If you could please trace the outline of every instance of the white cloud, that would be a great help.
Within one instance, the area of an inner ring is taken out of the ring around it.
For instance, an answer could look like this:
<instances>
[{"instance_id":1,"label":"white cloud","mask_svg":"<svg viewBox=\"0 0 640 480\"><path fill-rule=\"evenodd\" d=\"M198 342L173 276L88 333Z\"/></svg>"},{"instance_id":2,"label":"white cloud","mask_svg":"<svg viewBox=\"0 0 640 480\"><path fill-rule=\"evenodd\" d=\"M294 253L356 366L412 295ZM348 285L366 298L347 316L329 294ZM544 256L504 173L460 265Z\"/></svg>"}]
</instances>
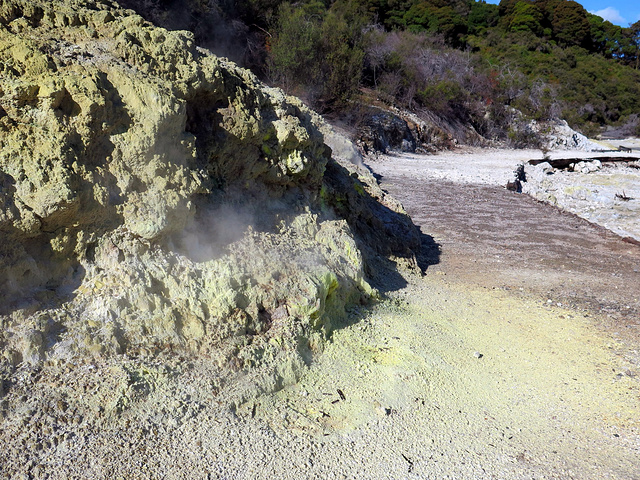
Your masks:
<instances>
[{"instance_id":1,"label":"white cloud","mask_svg":"<svg viewBox=\"0 0 640 480\"><path fill-rule=\"evenodd\" d=\"M625 18L621 16L620 12L616 9L612 7L608 7L601 10L589 12L594 14L603 18L603 19L619 25L622 24L626 25L627 22Z\"/></svg>"}]
</instances>

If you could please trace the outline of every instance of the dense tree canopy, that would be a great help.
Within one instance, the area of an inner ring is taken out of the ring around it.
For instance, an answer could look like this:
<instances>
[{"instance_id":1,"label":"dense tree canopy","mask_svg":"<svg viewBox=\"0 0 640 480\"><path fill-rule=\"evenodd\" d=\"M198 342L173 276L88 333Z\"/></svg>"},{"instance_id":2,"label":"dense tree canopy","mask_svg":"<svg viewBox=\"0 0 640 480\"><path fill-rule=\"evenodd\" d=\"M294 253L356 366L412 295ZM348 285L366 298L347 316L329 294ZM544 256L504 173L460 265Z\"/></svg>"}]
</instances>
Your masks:
<instances>
[{"instance_id":1,"label":"dense tree canopy","mask_svg":"<svg viewBox=\"0 0 640 480\"><path fill-rule=\"evenodd\" d=\"M485 134L504 135L507 129L496 127L508 107L514 107L530 118L564 117L575 126L591 132L600 125L623 122L640 114L640 21L628 27L620 27L589 13L577 2L570 0L501 0L499 5L488 4L483 0L299 0L294 3L282 0L144 0L119 0L157 23L173 28L191 28L199 42L248 66L265 78L305 98L320 110L343 108L364 88L371 89L387 102L412 109L424 109L469 123Z\"/></svg>"}]
</instances>

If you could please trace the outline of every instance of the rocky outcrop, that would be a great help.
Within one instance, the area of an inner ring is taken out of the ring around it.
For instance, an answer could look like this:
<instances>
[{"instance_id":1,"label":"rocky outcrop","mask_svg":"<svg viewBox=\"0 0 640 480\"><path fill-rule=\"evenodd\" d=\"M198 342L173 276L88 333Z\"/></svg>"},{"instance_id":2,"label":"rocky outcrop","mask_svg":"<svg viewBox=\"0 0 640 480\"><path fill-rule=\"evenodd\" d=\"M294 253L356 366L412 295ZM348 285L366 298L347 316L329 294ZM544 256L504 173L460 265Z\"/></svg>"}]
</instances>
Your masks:
<instances>
[{"instance_id":1,"label":"rocky outcrop","mask_svg":"<svg viewBox=\"0 0 640 480\"><path fill-rule=\"evenodd\" d=\"M564 159L568 163L563 167L558 167L555 161L526 166L528 182L523 185L524 192L539 200L553 205L612 231L631 243L640 241L640 228L637 219L640 214L640 205L637 200L640 196L640 171L630 162L606 162L585 158L582 162L575 159Z\"/></svg>"},{"instance_id":2,"label":"rocky outcrop","mask_svg":"<svg viewBox=\"0 0 640 480\"><path fill-rule=\"evenodd\" d=\"M323 138L331 129L299 101L260 83L250 72L195 46L190 33L157 28L108 0L10 0L0 5L0 229L2 236L0 266L3 365L73 362L96 355L150 355L165 349L204 354L222 367L241 369L270 362L277 366L266 390L293 379L297 366L308 362L348 307L376 295L366 279L367 259L379 254L411 261L419 243L416 230L400 206L384 196L369 173L332 155Z\"/></svg>"},{"instance_id":3,"label":"rocky outcrop","mask_svg":"<svg viewBox=\"0 0 640 480\"><path fill-rule=\"evenodd\" d=\"M399 117L389 112L382 111L373 113L366 118L364 126L360 130L360 140L363 145L367 146L367 150L376 151L386 153L391 150L407 152L415 152L416 148L416 141L406 122Z\"/></svg>"},{"instance_id":4,"label":"rocky outcrop","mask_svg":"<svg viewBox=\"0 0 640 480\"><path fill-rule=\"evenodd\" d=\"M419 115L392 107L383 108L361 106L363 119L358 130L357 139L358 143L366 153L380 152L385 153L392 151L428 153L452 148L456 143L454 139L455 135L446 131L446 129L439 125L435 116L425 111ZM470 142L469 134L470 129L459 128L456 134ZM458 126L450 122L448 126L453 132Z\"/></svg>"},{"instance_id":5,"label":"rocky outcrop","mask_svg":"<svg viewBox=\"0 0 640 480\"><path fill-rule=\"evenodd\" d=\"M550 150L571 150L592 151L603 150L602 146L588 139L588 138L571 128L566 121L562 120L542 122L537 128L537 132L542 136L542 143Z\"/></svg>"}]
</instances>

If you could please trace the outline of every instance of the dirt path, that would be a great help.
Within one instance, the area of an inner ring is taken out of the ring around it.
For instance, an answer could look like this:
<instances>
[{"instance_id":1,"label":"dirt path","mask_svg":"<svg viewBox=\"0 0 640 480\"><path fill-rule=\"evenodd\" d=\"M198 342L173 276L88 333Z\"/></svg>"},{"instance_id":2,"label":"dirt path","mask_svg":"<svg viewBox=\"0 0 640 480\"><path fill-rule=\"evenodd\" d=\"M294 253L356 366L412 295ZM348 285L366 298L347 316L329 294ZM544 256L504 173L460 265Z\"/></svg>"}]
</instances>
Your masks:
<instances>
[{"instance_id":1,"label":"dirt path","mask_svg":"<svg viewBox=\"0 0 640 480\"><path fill-rule=\"evenodd\" d=\"M462 479L597 478L630 479L639 478L638 406L640 393L634 367L623 355L627 345L599 332L588 318L570 309L548 306L543 302L516 298L504 292L464 287L435 278L402 291L394 306L391 302L381 305L354 326L337 332L333 343L300 383L260 402L257 414L272 426L278 437L314 438L318 445L306 478L458 478Z\"/></svg>"},{"instance_id":2,"label":"dirt path","mask_svg":"<svg viewBox=\"0 0 640 480\"><path fill-rule=\"evenodd\" d=\"M405 178L385 178L384 182L392 193L400 198L416 223L440 248L439 262L433 269L453 276L460 281L509 290L520 290L546 296L555 302L599 310L616 318L637 319L640 308L640 248L601 228L523 195L519 195L497 187L454 184L449 182L435 181L414 182Z\"/></svg>"},{"instance_id":3,"label":"dirt path","mask_svg":"<svg viewBox=\"0 0 640 480\"><path fill-rule=\"evenodd\" d=\"M398 176L390 167L382 168L381 184L401 201L424 235L423 263L438 262L431 269L465 284L508 290L516 294L541 296L555 304L566 305L604 314L615 331L636 341L640 340L640 247L623 241L620 237L594 224L523 195L508 191L500 186L420 178L407 172Z\"/></svg>"},{"instance_id":4,"label":"dirt path","mask_svg":"<svg viewBox=\"0 0 640 480\"><path fill-rule=\"evenodd\" d=\"M302 438L310 434L323 439L309 475L321 479L333 464L333 478L597 478L640 479L640 355L638 351L640 323L640 248L590 223L524 196L484 184L457 183L431 179L415 170L396 171L390 163L372 166L381 176L382 185L401 201L423 232L422 264L427 267L426 276L397 292L355 324L335 333L334 341L299 384L260 402L257 415L280 432Z\"/></svg>"}]
</instances>

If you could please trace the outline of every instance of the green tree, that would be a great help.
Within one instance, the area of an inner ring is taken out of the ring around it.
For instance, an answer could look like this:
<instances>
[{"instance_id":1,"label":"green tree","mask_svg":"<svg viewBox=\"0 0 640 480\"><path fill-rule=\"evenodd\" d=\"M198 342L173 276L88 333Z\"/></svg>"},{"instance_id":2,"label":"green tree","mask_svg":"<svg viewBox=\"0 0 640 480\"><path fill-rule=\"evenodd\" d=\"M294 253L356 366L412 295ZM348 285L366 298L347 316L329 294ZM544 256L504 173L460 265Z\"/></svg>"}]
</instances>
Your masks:
<instances>
[{"instance_id":1,"label":"green tree","mask_svg":"<svg viewBox=\"0 0 640 480\"><path fill-rule=\"evenodd\" d=\"M515 4L511 14L511 19L508 25L508 31L513 32L530 32L536 35L541 35L543 30L541 23L543 19L543 14L537 6L527 1L520 1Z\"/></svg>"},{"instance_id":2,"label":"green tree","mask_svg":"<svg viewBox=\"0 0 640 480\"><path fill-rule=\"evenodd\" d=\"M633 65L636 70L638 70L640 63L640 20L631 25L628 30L628 35L630 47L630 64Z\"/></svg>"},{"instance_id":3,"label":"green tree","mask_svg":"<svg viewBox=\"0 0 640 480\"><path fill-rule=\"evenodd\" d=\"M571 45L588 46L591 27L587 17L587 13L581 5L571 0L568 0L557 3L553 11L552 24L552 30L554 38L562 45L571 46Z\"/></svg>"},{"instance_id":4,"label":"green tree","mask_svg":"<svg viewBox=\"0 0 640 480\"><path fill-rule=\"evenodd\" d=\"M280 5L270 53L271 78L289 91L293 91L307 98L319 109L325 109L346 102L358 88L362 74L364 54L363 45L363 30L367 21L358 2L354 0L336 0L327 11L323 2L309 2L296 7L288 3Z\"/></svg>"},{"instance_id":5,"label":"green tree","mask_svg":"<svg viewBox=\"0 0 640 480\"><path fill-rule=\"evenodd\" d=\"M421 31L425 31L430 29L430 22L434 14L434 7L427 2L423 1L415 4L410 7L402 17L402 23L410 32L418 33Z\"/></svg>"},{"instance_id":6,"label":"green tree","mask_svg":"<svg viewBox=\"0 0 640 480\"><path fill-rule=\"evenodd\" d=\"M467 19L467 23L468 33L474 35L484 35L488 29L497 25L499 16L499 9L498 5L488 4L482 1L472 3Z\"/></svg>"},{"instance_id":7,"label":"green tree","mask_svg":"<svg viewBox=\"0 0 640 480\"><path fill-rule=\"evenodd\" d=\"M352 0L339 0L334 3L324 19L321 30L322 74L322 96L321 101L326 107L336 103L344 103L358 90L362 74L364 58L363 39L363 30L367 21L365 16L357 2Z\"/></svg>"},{"instance_id":8,"label":"green tree","mask_svg":"<svg viewBox=\"0 0 640 480\"><path fill-rule=\"evenodd\" d=\"M622 37L622 28L608 21L604 21L601 17L591 14L586 14L590 25L590 40L589 50L601 54L607 58L613 58L619 56L620 52L620 44Z\"/></svg>"},{"instance_id":9,"label":"green tree","mask_svg":"<svg viewBox=\"0 0 640 480\"><path fill-rule=\"evenodd\" d=\"M290 3L284 3L279 7L278 19L275 28L275 35L271 44L270 55L270 69L272 78L279 83L286 89L291 90L297 85L310 84L316 79L319 73L319 68L317 55L321 32L319 19L302 8L293 7Z\"/></svg>"},{"instance_id":10,"label":"green tree","mask_svg":"<svg viewBox=\"0 0 640 480\"><path fill-rule=\"evenodd\" d=\"M436 9L434 13L434 17L430 25L430 30L441 33L449 44L453 46L463 46L464 44L463 38L467 31L466 21L450 6L443 6Z\"/></svg>"},{"instance_id":11,"label":"green tree","mask_svg":"<svg viewBox=\"0 0 640 480\"><path fill-rule=\"evenodd\" d=\"M455 10L453 6L441 1L432 0L416 3L409 8L403 16L403 23L407 30L416 33L423 31L428 31L434 33L440 33L450 45L456 46L460 46L464 44L463 38L467 31L467 25L465 19Z\"/></svg>"},{"instance_id":12,"label":"green tree","mask_svg":"<svg viewBox=\"0 0 640 480\"><path fill-rule=\"evenodd\" d=\"M522 0L500 0L498 7L499 21L499 25L502 30L507 31L510 23L512 19L516 4Z\"/></svg>"}]
</instances>

